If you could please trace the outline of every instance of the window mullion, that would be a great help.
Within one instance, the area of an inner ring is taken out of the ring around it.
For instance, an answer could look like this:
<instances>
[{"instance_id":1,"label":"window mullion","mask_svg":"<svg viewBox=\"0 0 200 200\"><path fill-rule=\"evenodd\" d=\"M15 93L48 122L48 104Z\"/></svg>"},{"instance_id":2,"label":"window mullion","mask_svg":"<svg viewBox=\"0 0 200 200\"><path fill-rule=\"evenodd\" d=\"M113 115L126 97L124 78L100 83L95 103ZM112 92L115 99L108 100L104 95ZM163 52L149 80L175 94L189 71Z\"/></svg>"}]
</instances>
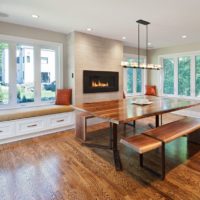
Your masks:
<instances>
[{"instance_id":1,"label":"window mullion","mask_svg":"<svg viewBox=\"0 0 200 200\"><path fill-rule=\"evenodd\" d=\"M9 105L14 106L17 104L17 89L16 72L16 43L13 42L9 44Z\"/></svg>"},{"instance_id":2,"label":"window mullion","mask_svg":"<svg viewBox=\"0 0 200 200\"><path fill-rule=\"evenodd\" d=\"M174 60L174 95L177 96L178 96L178 57L175 57Z\"/></svg>"},{"instance_id":3,"label":"window mullion","mask_svg":"<svg viewBox=\"0 0 200 200\"><path fill-rule=\"evenodd\" d=\"M191 88L191 96L194 97L195 97L195 90L196 86L195 81L196 83L196 79L195 76L196 78L195 71L196 71L195 68L195 56L191 56L191 61L190 70L191 68L190 74Z\"/></svg>"},{"instance_id":4,"label":"window mullion","mask_svg":"<svg viewBox=\"0 0 200 200\"><path fill-rule=\"evenodd\" d=\"M34 89L35 93L35 103L38 104L41 102L41 77L40 72L41 70L40 54L40 47L38 46L34 46L34 83L35 91Z\"/></svg>"},{"instance_id":5,"label":"window mullion","mask_svg":"<svg viewBox=\"0 0 200 200\"><path fill-rule=\"evenodd\" d=\"M137 81L137 75L135 67L133 70L133 93L136 94L137 90L136 91L137 87L136 85L137 83L136 79Z\"/></svg>"}]
</instances>

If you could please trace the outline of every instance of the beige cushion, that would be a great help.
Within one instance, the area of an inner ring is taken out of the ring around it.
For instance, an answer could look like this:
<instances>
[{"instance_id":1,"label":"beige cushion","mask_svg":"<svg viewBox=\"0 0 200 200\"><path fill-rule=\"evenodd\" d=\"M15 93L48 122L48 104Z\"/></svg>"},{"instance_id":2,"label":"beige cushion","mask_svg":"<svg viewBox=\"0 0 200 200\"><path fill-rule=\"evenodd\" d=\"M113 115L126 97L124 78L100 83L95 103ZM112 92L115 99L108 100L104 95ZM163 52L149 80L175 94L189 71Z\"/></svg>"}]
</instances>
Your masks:
<instances>
[{"instance_id":1,"label":"beige cushion","mask_svg":"<svg viewBox=\"0 0 200 200\"><path fill-rule=\"evenodd\" d=\"M0 122L14 120L26 118L42 116L47 115L61 113L67 112L71 112L74 110L72 106L51 105L50 105L46 106L41 106L29 108L24 108L5 110L1 110L0 113Z\"/></svg>"}]
</instances>

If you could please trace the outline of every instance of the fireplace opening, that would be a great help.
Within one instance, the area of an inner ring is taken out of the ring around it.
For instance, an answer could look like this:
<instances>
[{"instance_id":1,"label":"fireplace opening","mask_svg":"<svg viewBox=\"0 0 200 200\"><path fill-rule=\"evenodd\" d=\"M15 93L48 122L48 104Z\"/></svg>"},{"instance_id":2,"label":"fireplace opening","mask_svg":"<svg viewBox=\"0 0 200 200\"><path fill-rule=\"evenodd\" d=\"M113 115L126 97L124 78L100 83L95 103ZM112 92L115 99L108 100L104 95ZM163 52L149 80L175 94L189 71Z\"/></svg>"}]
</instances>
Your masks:
<instances>
[{"instance_id":1,"label":"fireplace opening","mask_svg":"<svg viewBox=\"0 0 200 200\"><path fill-rule=\"evenodd\" d=\"M83 92L86 93L92 93L105 92L109 92L118 91L119 85L118 81L119 77L119 73L118 72L102 71L90 71L86 70L84 71L83 72Z\"/></svg>"}]
</instances>

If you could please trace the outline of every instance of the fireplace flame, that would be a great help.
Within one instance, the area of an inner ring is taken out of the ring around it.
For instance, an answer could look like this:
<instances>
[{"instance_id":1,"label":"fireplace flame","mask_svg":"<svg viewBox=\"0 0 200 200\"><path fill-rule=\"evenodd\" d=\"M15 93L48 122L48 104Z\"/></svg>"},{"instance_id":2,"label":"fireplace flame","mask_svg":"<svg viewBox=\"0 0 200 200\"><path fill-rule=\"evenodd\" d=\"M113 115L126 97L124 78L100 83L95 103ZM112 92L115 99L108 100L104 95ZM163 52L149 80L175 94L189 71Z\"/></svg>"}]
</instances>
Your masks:
<instances>
[{"instance_id":1,"label":"fireplace flame","mask_svg":"<svg viewBox=\"0 0 200 200\"><path fill-rule=\"evenodd\" d=\"M109 87L109 83L108 82L104 83L100 81L92 81L92 87Z\"/></svg>"}]
</instances>

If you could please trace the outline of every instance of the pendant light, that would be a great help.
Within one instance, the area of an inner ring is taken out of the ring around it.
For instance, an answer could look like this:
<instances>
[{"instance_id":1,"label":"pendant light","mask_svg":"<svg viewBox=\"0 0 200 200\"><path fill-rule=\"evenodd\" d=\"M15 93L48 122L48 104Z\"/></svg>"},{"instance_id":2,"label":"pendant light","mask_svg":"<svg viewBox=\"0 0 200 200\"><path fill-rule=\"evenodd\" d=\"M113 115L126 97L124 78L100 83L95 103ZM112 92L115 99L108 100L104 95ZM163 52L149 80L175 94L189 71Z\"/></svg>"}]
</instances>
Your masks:
<instances>
[{"instance_id":1,"label":"pendant light","mask_svg":"<svg viewBox=\"0 0 200 200\"><path fill-rule=\"evenodd\" d=\"M140 19L140 20L135 21L138 23L138 62L133 62L129 63L131 62L122 61L121 65L126 68L135 68L148 69L159 70L161 69L161 65L149 64L148 63L148 24L149 26L150 22L146 21ZM142 25L146 26L146 64L140 62L140 25Z\"/></svg>"}]
</instances>

